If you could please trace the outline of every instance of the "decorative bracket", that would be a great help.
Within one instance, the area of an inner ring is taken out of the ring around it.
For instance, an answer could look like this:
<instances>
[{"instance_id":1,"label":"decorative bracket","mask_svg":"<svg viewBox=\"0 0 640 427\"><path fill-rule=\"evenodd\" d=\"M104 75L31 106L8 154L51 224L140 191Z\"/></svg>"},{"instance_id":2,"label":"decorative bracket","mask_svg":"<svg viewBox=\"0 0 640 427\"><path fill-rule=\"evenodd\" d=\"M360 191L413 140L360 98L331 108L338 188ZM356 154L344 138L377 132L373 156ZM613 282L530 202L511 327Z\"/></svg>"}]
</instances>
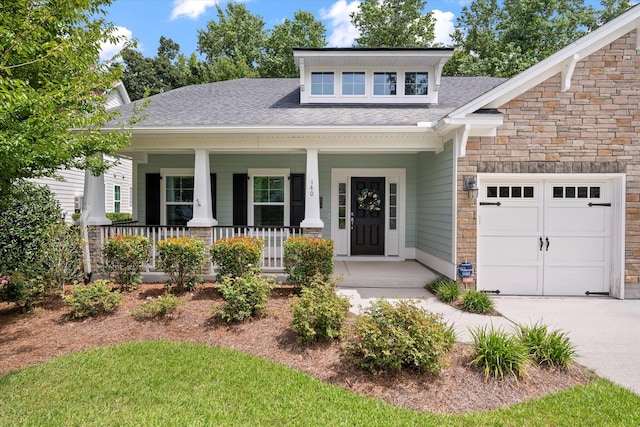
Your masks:
<instances>
[{"instance_id":1,"label":"decorative bracket","mask_svg":"<svg viewBox=\"0 0 640 427\"><path fill-rule=\"evenodd\" d=\"M561 74L561 92L566 92L571 86L571 80L576 64L580 58L580 54L575 54L570 58L563 64L563 68Z\"/></svg>"},{"instance_id":2,"label":"decorative bracket","mask_svg":"<svg viewBox=\"0 0 640 427\"><path fill-rule=\"evenodd\" d=\"M465 124L463 129L459 129L457 132L458 151L458 158L463 158L466 154L466 147L471 128L471 124Z\"/></svg>"}]
</instances>

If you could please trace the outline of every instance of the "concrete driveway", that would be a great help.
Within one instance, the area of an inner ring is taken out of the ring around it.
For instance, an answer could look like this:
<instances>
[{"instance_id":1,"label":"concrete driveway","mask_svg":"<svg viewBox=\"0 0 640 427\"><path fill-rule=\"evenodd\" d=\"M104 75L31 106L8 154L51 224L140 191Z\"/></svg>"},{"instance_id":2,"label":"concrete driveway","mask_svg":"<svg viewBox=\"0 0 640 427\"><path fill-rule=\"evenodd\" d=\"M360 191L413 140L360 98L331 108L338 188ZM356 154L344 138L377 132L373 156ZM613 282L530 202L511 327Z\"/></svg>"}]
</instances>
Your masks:
<instances>
[{"instance_id":1,"label":"concrete driveway","mask_svg":"<svg viewBox=\"0 0 640 427\"><path fill-rule=\"evenodd\" d=\"M353 312L358 313L376 298L400 299L409 298L418 300L420 305L433 312L441 313L448 323L452 323L461 341L470 342L469 329L481 325L491 325L509 330L516 324L532 324L540 321L554 329L560 329L568 333L579 355L577 361L600 375L640 395L640 300L618 300L606 297L524 297L492 296L497 309L503 316L483 316L462 312L442 303L424 289L424 285L436 277L434 273L416 262L335 262L335 272L342 275L342 280L338 285L340 293L350 298Z\"/></svg>"}]
</instances>

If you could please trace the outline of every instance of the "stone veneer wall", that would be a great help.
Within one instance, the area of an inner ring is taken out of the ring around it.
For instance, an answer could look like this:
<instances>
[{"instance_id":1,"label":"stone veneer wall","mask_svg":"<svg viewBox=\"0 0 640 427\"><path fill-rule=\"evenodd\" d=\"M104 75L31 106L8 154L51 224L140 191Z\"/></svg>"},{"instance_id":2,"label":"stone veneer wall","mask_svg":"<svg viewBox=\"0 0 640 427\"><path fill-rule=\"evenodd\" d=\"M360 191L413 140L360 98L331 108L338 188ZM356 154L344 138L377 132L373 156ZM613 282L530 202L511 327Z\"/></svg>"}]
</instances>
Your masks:
<instances>
[{"instance_id":1,"label":"stone veneer wall","mask_svg":"<svg viewBox=\"0 0 640 427\"><path fill-rule=\"evenodd\" d=\"M499 108L504 115L504 123L498 130L496 137L469 138L465 157L458 159L458 211L457 250L458 262L468 260L476 264L476 205L462 189L463 176L478 173L594 173L619 172L626 173L626 297L640 297L640 54L636 47L635 30L577 63L569 91L560 91L560 75L558 74Z\"/></svg>"}]
</instances>

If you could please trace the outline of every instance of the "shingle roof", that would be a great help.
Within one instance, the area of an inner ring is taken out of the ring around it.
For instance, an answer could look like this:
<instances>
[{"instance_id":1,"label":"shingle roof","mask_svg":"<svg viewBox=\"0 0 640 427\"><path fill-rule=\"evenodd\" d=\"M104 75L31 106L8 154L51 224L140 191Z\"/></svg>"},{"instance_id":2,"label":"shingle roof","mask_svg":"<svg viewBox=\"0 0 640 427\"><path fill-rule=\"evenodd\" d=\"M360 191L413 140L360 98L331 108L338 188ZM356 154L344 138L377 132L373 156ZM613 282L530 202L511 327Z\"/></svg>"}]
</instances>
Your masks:
<instances>
[{"instance_id":1,"label":"shingle roof","mask_svg":"<svg viewBox=\"0 0 640 427\"><path fill-rule=\"evenodd\" d=\"M485 77L442 77L438 105L374 105L338 104L300 105L299 78L279 79L241 79L183 87L150 97L151 101L143 113L147 118L134 128L179 127L254 126L359 126L382 125L415 125L419 122L432 122L470 101L501 83L504 79ZM123 112L118 121L125 119L132 113L132 104L117 107Z\"/></svg>"}]
</instances>

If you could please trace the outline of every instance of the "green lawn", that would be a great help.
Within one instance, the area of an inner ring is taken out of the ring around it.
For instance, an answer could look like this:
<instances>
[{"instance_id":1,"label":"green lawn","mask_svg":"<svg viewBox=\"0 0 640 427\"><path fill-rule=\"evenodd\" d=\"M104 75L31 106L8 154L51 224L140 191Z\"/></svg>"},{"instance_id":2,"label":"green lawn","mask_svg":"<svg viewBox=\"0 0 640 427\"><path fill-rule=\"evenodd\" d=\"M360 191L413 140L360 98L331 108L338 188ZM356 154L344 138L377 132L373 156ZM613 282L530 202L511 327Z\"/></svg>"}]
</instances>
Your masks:
<instances>
[{"instance_id":1,"label":"green lawn","mask_svg":"<svg viewBox=\"0 0 640 427\"><path fill-rule=\"evenodd\" d=\"M145 426L219 426L240 425L253 426L426 426L430 425L493 426L640 426L640 397L604 380L502 410L459 416L441 416L396 408L385 403L356 395L337 387L332 386L286 367L238 352L199 344L163 342L143 342L98 349L57 358L43 364L0 376L0 426L34 425L71 426L77 425L106 426L128 425Z\"/></svg>"}]
</instances>

